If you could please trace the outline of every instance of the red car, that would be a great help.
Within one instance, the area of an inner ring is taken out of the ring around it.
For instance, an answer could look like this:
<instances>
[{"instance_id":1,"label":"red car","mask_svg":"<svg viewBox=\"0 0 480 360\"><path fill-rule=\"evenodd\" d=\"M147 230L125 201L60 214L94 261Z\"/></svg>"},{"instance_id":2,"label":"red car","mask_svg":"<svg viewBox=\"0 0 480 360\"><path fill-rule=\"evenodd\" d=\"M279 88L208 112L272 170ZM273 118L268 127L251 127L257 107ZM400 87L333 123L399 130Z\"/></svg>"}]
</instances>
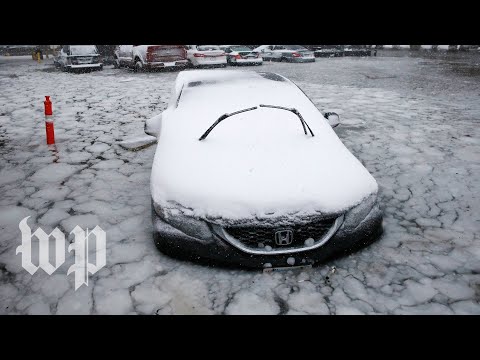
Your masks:
<instances>
[{"instance_id":1,"label":"red car","mask_svg":"<svg viewBox=\"0 0 480 360\"><path fill-rule=\"evenodd\" d=\"M114 65L117 67L129 67L135 69L135 71L172 67L186 67L188 63L186 50L184 45L119 45L115 51L115 60Z\"/></svg>"}]
</instances>

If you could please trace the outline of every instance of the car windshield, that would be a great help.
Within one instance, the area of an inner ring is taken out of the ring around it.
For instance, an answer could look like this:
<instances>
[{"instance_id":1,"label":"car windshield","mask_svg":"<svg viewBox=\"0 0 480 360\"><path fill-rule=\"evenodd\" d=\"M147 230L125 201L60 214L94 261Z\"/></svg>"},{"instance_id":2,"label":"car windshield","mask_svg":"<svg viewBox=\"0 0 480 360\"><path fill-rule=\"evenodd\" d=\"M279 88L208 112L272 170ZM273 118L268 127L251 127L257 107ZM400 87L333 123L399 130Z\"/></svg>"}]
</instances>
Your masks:
<instances>
[{"instance_id":1,"label":"car windshield","mask_svg":"<svg viewBox=\"0 0 480 360\"><path fill-rule=\"evenodd\" d=\"M230 48L234 51L251 51L251 49L245 46L233 46Z\"/></svg>"},{"instance_id":2,"label":"car windshield","mask_svg":"<svg viewBox=\"0 0 480 360\"><path fill-rule=\"evenodd\" d=\"M216 50L220 50L220 47L215 45L200 45L196 48L200 51L207 51Z\"/></svg>"},{"instance_id":3,"label":"car windshield","mask_svg":"<svg viewBox=\"0 0 480 360\"><path fill-rule=\"evenodd\" d=\"M310 127L306 122L303 117L298 110L294 108L290 108L274 105L260 104L257 106L236 111L231 113L227 113L221 116L211 125L209 129L208 128L199 139L199 141L204 140L217 125L224 120L234 115L255 110L261 108L270 108L284 110L289 111L295 114L299 119L302 125L305 135L307 135L307 128L313 138L314 134Z\"/></svg>"},{"instance_id":4,"label":"car windshield","mask_svg":"<svg viewBox=\"0 0 480 360\"><path fill-rule=\"evenodd\" d=\"M98 54L97 50L95 45L72 45L71 47L70 45L71 54L74 55L87 55Z\"/></svg>"},{"instance_id":5,"label":"car windshield","mask_svg":"<svg viewBox=\"0 0 480 360\"><path fill-rule=\"evenodd\" d=\"M302 46L296 45L285 45L285 49L292 50L305 50L307 49Z\"/></svg>"}]
</instances>

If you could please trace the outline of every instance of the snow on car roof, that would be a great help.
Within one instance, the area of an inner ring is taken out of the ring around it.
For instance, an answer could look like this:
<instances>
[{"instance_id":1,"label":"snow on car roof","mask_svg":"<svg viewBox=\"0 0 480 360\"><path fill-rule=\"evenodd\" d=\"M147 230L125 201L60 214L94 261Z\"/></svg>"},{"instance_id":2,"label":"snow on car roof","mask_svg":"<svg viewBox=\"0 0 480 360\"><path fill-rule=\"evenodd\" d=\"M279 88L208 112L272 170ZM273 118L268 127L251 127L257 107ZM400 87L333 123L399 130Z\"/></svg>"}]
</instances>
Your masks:
<instances>
[{"instance_id":1,"label":"snow on car roof","mask_svg":"<svg viewBox=\"0 0 480 360\"><path fill-rule=\"evenodd\" d=\"M178 106L172 105L162 113L162 124L153 166L151 187L153 200L163 207L171 207L170 201L194 211L194 215L200 217L222 217L233 219L270 216L269 213L281 216L291 214L336 213L356 204L370 194L377 191L377 184L365 168L344 146L315 106L294 83L278 74L243 71L200 70L183 72L178 75L176 86L180 88ZM304 134L301 122L297 116L288 111L271 108L257 107L262 104L296 108L312 129L315 136ZM255 107L254 110L233 115L217 126L205 140L198 140L221 115Z\"/></svg>"},{"instance_id":2,"label":"snow on car roof","mask_svg":"<svg viewBox=\"0 0 480 360\"><path fill-rule=\"evenodd\" d=\"M284 77L274 73L264 72L245 71L237 70L227 70L223 71L213 70L189 70L189 71L181 71L177 77L177 83L180 82L182 83L194 81L203 81L207 80L214 81L241 80L240 79L248 80L255 79L260 80L263 78L271 80L280 81L288 81Z\"/></svg>"},{"instance_id":3,"label":"snow on car roof","mask_svg":"<svg viewBox=\"0 0 480 360\"><path fill-rule=\"evenodd\" d=\"M281 76L277 74L273 73L252 73L256 75L252 76L245 76L241 75L239 76L234 76L215 78L207 78L187 81L189 82L183 85L187 87L193 87L197 86L206 85L218 84L235 81L236 86L242 86L242 84L238 82L244 80L243 86L244 85L253 80L260 81L265 79L268 80L286 82L287 80ZM257 74L261 76L257 76Z\"/></svg>"},{"instance_id":4,"label":"snow on car roof","mask_svg":"<svg viewBox=\"0 0 480 360\"><path fill-rule=\"evenodd\" d=\"M189 106L201 105L205 99L204 97L208 97L210 104L214 103L218 106L227 110L235 110L227 107L241 104L243 100L247 99L254 100L257 105L263 101L275 101L275 94L279 95L283 98L288 93L290 97L305 97L301 91L291 81L276 73L232 70L221 71L215 70L194 70L192 71L182 71L177 77L174 99L176 104L184 103L188 97ZM219 96L211 96L216 92ZM274 90L273 92L265 90Z\"/></svg>"},{"instance_id":5,"label":"snow on car roof","mask_svg":"<svg viewBox=\"0 0 480 360\"><path fill-rule=\"evenodd\" d=\"M178 110L175 115L178 119L195 115L195 120L191 126L196 131L206 126L210 126L212 122L222 115L261 105L271 105L297 109L307 121L311 117L316 119L319 114L317 109L310 100L293 82L278 74L266 72L243 71L235 70L226 71L210 70L184 71L178 75L176 85L176 93L170 104L170 108ZM292 115L284 112L277 114L278 118ZM255 116L253 113L247 116Z\"/></svg>"}]
</instances>

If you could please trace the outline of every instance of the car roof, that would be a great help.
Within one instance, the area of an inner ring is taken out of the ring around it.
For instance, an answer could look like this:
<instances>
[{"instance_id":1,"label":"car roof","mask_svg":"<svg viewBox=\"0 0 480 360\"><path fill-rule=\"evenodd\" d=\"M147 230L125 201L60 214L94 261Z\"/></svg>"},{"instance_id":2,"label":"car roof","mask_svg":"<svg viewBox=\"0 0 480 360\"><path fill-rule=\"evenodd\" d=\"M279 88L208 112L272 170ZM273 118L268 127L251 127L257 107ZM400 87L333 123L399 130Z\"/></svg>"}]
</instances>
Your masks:
<instances>
[{"instance_id":1,"label":"car roof","mask_svg":"<svg viewBox=\"0 0 480 360\"><path fill-rule=\"evenodd\" d=\"M170 107L177 110L197 109L199 118L206 116L210 121L214 113L219 115L262 104L284 106L302 111L315 107L307 96L291 81L277 73L233 70L193 70L182 72L178 75L176 85L176 96L171 98Z\"/></svg>"},{"instance_id":2,"label":"car roof","mask_svg":"<svg viewBox=\"0 0 480 360\"><path fill-rule=\"evenodd\" d=\"M230 81L250 81L254 80L261 81L270 81L283 82L292 84L290 80L278 74L270 72L240 71L242 70L189 70L180 72L177 77L176 86L182 88L183 86L192 87L207 84L224 83Z\"/></svg>"},{"instance_id":3,"label":"car roof","mask_svg":"<svg viewBox=\"0 0 480 360\"><path fill-rule=\"evenodd\" d=\"M175 93L173 100L176 102L182 93L205 89L207 86L211 89L226 85L236 85L227 87L233 90L239 95L250 92L251 94L256 91L252 88L252 84L269 86L274 84L277 89L280 86L285 89L290 89L298 91L297 86L285 77L275 73L269 72L241 71L242 70L187 70L179 73L175 84ZM260 92L259 98L262 97Z\"/></svg>"}]
</instances>

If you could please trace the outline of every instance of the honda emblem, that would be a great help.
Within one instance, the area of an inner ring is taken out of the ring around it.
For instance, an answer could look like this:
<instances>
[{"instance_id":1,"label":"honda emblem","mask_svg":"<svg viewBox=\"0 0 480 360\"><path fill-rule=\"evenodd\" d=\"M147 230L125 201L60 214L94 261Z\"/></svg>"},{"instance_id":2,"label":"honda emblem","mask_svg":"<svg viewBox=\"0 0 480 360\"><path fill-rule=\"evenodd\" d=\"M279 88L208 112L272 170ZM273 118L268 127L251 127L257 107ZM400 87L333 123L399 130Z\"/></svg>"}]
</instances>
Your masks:
<instances>
[{"instance_id":1,"label":"honda emblem","mask_svg":"<svg viewBox=\"0 0 480 360\"><path fill-rule=\"evenodd\" d=\"M290 245L293 241L293 232L294 231L286 229L288 230L283 230L275 232L275 241L276 245L283 246Z\"/></svg>"}]
</instances>

